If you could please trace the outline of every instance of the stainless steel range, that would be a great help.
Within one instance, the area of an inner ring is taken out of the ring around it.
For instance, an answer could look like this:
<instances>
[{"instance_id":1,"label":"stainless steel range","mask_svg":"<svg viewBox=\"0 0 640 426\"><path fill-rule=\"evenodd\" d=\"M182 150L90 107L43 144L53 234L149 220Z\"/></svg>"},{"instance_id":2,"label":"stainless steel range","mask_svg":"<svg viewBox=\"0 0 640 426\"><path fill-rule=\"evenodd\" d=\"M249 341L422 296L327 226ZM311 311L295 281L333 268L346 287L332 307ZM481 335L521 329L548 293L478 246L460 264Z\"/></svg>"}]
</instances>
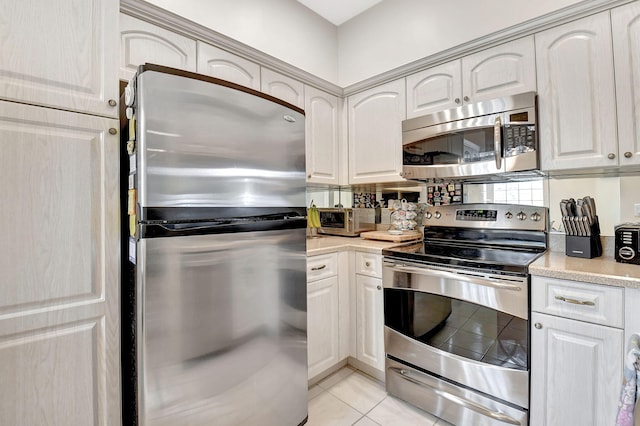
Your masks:
<instances>
[{"instance_id":1,"label":"stainless steel range","mask_svg":"<svg viewBox=\"0 0 640 426\"><path fill-rule=\"evenodd\" d=\"M529 281L528 266L547 249L547 209L543 207L499 204L463 204L452 206L428 207L424 213L424 241L384 250L383 276L386 367L386 386L388 392L456 425L528 425L529 389Z\"/></svg>"}]
</instances>

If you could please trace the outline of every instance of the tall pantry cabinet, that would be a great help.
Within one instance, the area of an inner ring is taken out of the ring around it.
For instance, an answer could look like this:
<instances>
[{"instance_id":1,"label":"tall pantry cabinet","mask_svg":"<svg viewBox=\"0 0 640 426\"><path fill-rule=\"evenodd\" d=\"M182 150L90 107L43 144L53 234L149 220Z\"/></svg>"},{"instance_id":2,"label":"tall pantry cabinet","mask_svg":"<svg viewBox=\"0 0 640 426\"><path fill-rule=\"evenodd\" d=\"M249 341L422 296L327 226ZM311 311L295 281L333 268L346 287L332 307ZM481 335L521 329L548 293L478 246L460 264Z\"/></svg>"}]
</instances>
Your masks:
<instances>
[{"instance_id":1,"label":"tall pantry cabinet","mask_svg":"<svg viewBox=\"0 0 640 426\"><path fill-rule=\"evenodd\" d=\"M118 18L118 0L32 0L2 2L0 26L0 176L2 199L0 206L0 271L0 425L120 425L119 265L120 261L119 225Z\"/></svg>"}]
</instances>

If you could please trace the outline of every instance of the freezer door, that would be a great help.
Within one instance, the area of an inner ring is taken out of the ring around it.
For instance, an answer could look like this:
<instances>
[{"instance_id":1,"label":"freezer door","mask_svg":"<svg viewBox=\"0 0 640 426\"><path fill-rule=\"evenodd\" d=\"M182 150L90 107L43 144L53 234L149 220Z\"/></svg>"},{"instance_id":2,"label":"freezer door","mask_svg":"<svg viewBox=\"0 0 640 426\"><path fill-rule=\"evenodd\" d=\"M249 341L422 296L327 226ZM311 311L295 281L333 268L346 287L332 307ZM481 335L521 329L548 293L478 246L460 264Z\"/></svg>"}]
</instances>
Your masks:
<instances>
[{"instance_id":1,"label":"freezer door","mask_svg":"<svg viewBox=\"0 0 640 426\"><path fill-rule=\"evenodd\" d=\"M299 425L307 416L306 290L305 228L271 231L140 239L137 276L138 380L139 425L146 426L261 424L266 425Z\"/></svg>"},{"instance_id":2,"label":"freezer door","mask_svg":"<svg viewBox=\"0 0 640 426\"><path fill-rule=\"evenodd\" d=\"M137 81L136 108L138 145L137 149L138 201L142 207L231 207L254 206L260 207L305 206L305 117L301 112L263 97L259 93L213 83L213 79L189 73L184 76L154 71L146 71L139 74Z\"/></svg>"}]
</instances>

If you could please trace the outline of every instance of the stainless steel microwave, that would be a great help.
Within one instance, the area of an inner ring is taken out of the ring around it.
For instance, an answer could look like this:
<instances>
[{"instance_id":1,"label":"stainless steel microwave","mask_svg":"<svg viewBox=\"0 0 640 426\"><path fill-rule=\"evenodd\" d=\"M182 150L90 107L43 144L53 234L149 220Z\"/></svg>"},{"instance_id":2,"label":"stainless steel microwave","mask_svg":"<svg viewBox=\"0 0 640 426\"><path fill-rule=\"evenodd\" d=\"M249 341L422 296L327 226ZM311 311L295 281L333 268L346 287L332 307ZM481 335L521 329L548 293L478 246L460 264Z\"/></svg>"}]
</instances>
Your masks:
<instances>
[{"instance_id":1,"label":"stainless steel microwave","mask_svg":"<svg viewBox=\"0 0 640 426\"><path fill-rule=\"evenodd\" d=\"M361 232L375 230L375 209L371 208L319 208L319 213L321 226L317 231L322 234L344 236L359 236Z\"/></svg>"},{"instance_id":2,"label":"stainless steel microwave","mask_svg":"<svg viewBox=\"0 0 640 426\"><path fill-rule=\"evenodd\" d=\"M535 91L479 102L403 121L403 178L421 180L447 178L471 178L496 175L506 173L539 170L539 150L537 124L537 99Z\"/></svg>"}]
</instances>

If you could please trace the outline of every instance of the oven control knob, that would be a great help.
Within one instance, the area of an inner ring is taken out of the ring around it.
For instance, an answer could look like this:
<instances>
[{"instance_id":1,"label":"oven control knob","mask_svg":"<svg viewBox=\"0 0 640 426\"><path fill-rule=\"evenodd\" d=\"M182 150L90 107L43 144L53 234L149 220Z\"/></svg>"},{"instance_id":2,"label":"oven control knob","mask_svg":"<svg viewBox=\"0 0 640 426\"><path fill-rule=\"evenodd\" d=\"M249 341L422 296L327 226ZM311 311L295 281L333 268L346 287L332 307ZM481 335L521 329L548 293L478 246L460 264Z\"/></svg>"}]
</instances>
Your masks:
<instances>
[{"instance_id":1,"label":"oven control knob","mask_svg":"<svg viewBox=\"0 0 640 426\"><path fill-rule=\"evenodd\" d=\"M541 216L538 212L534 212L531 216L531 220L536 222L541 220Z\"/></svg>"},{"instance_id":2,"label":"oven control knob","mask_svg":"<svg viewBox=\"0 0 640 426\"><path fill-rule=\"evenodd\" d=\"M517 219L522 221L526 219L527 217L527 215L522 211L517 214Z\"/></svg>"},{"instance_id":3,"label":"oven control knob","mask_svg":"<svg viewBox=\"0 0 640 426\"><path fill-rule=\"evenodd\" d=\"M506 218L508 219L512 219L513 215L509 210L505 215Z\"/></svg>"},{"instance_id":4,"label":"oven control knob","mask_svg":"<svg viewBox=\"0 0 640 426\"><path fill-rule=\"evenodd\" d=\"M425 218L427 219L431 219L432 217L432 213L430 212L426 212L425 214Z\"/></svg>"},{"instance_id":5,"label":"oven control knob","mask_svg":"<svg viewBox=\"0 0 640 426\"><path fill-rule=\"evenodd\" d=\"M441 214L439 211L436 211L434 215L435 217L435 219L440 219L442 215Z\"/></svg>"}]
</instances>

